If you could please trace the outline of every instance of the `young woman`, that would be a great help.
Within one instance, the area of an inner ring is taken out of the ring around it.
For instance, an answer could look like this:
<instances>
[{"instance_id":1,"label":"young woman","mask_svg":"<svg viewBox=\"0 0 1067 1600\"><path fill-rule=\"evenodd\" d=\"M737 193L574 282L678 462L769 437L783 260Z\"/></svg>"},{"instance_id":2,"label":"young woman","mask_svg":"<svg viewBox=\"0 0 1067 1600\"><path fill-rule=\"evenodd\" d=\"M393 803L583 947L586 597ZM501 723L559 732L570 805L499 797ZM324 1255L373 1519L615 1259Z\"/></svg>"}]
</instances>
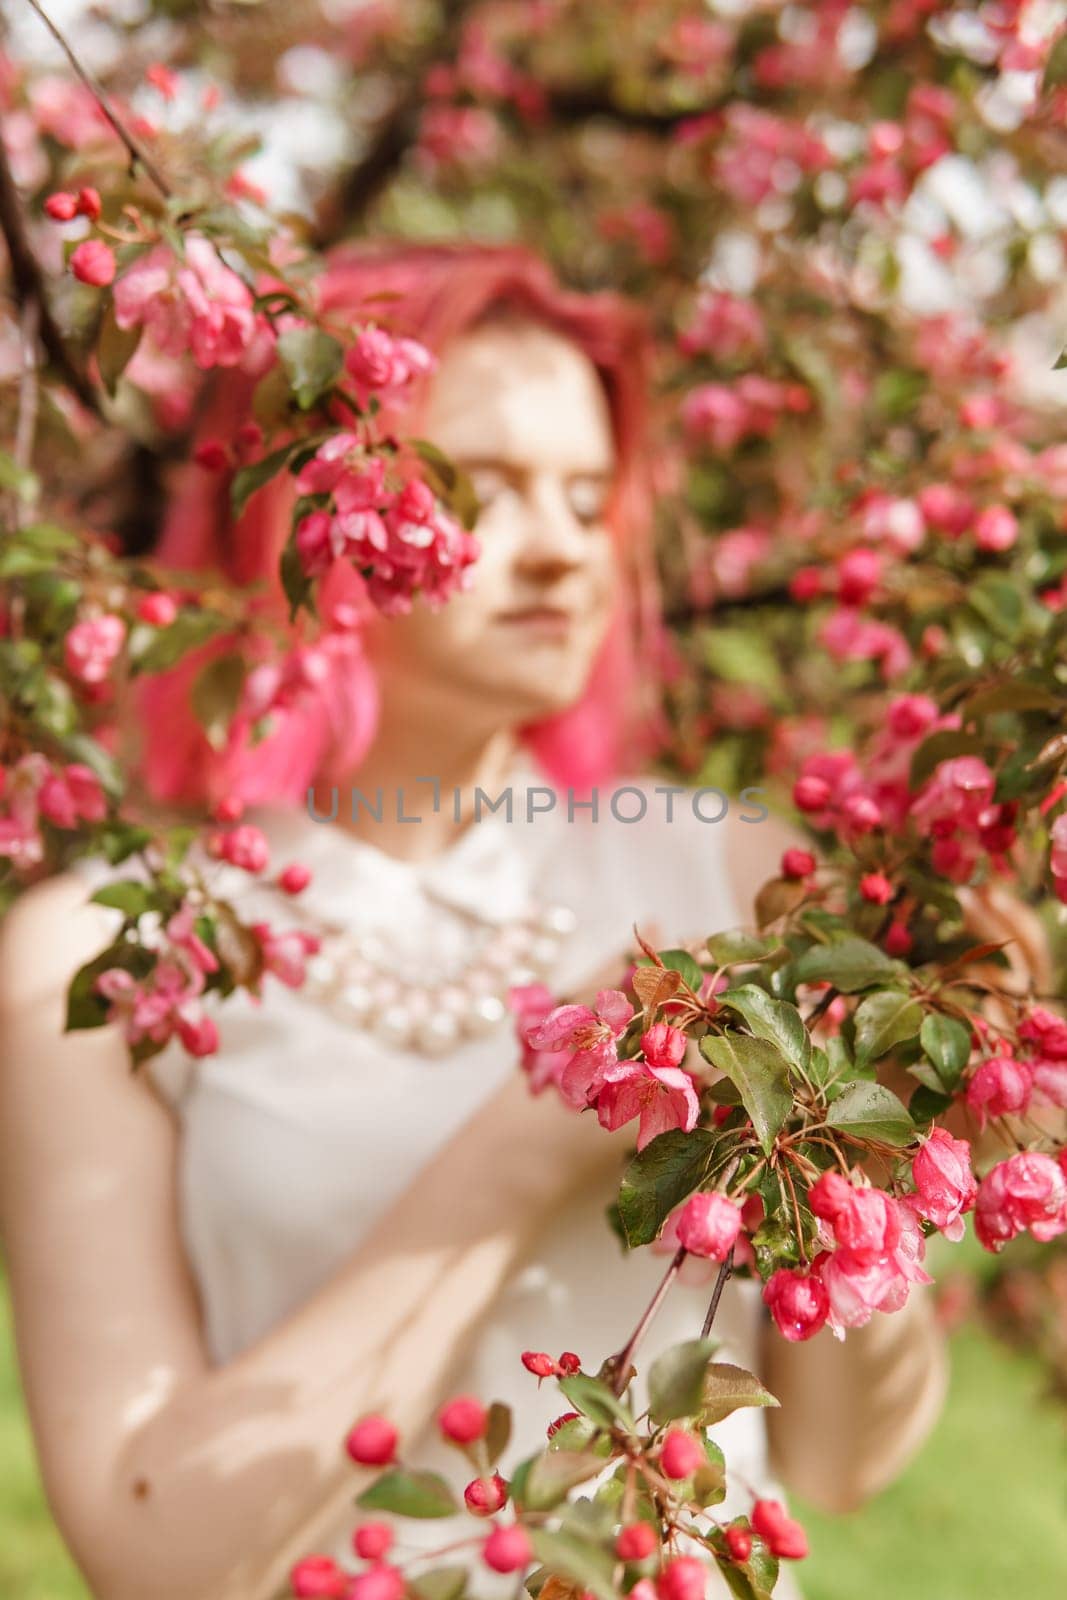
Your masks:
<instances>
[{"instance_id":1,"label":"young woman","mask_svg":"<svg viewBox=\"0 0 1067 1600\"><path fill-rule=\"evenodd\" d=\"M283 716L273 737L218 761L187 714L187 677L155 693L146 720L145 772L160 798L198 803L240 792L271 841L274 863L306 862L312 885L285 908L262 884L236 886L247 913L317 929L324 952L306 989L273 988L259 1007L239 995L220 1010L221 1053L192 1063L175 1046L132 1075L115 1029L63 1035L63 994L73 970L106 942L111 915L86 903L86 874L54 880L28 894L7 919L0 956L0 1192L22 1372L48 1496L67 1541L99 1600L275 1600L293 1559L344 1536L358 1482L340 1444L355 1417L383 1409L398 1423L412 1464L442 1460L430 1422L440 1400L460 1391L511 1402L517 1421L503 1470L534 1449L562 1402L521 1368L522 1349L576 1350L590 1371L622 1344L666 1265L652 1248L623 1254L603 1221L633 1129L612 1136L527 1086L503 996L509 985L539 977L557 994L587 995L622 978L631 928L673 944L747 922L754 889L776 871L785 831L756 806L633 778L655 633L648 573L643 423L647 368L641 318L614 298L563 293L540 262L517 249L399 248L340 254L326 292L356 323L374 312L438 353L412 423L469 471L483 505L472 585L438 610L372 621L314 697ZM762 1411L739 1412L720 1429L732 1473L728 1515L776 1487L771 1460L812 1502L847 1508L891 1478L925 1432L944 1390L944 1355L924 1299L847 1337L797 1348L767 1339L757 1284L731 1281L716 1321L728 1358L758 1369L783 1402L769 1440ZM248 584L273 572L289 520L285 486L258 495L236 531L224 517L225 485L192 466L177 489L158 555L178 569L214 565ZM669 1299L637 1361L699 1330L710 1285L687 1281ZM399 1525L400 1551L480 1532L464 1524ZM203 425L216 433L236 412L224 393Z\"/></svg>"}]
</instances>

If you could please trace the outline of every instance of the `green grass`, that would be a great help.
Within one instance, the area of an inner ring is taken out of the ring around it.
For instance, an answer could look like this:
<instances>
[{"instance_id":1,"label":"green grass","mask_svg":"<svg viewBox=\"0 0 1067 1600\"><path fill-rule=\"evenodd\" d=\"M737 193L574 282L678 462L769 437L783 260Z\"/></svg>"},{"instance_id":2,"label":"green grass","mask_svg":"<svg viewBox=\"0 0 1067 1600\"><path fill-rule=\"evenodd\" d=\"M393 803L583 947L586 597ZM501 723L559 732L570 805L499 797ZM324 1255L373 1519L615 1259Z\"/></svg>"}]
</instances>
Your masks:
<instances>
[{"instance_id":1,"label":"green grass","mask_svg":"<svg viewBox=\"0 0 1067 1600\"><path fill-rule=\"evenodd\" d=\"M813 1553L800 1569L806 1600L1061 1600L1067 1590L1067 1445L1063 1412L1041 1396L1041 1371L1032 1359L1006 1350L980 1330L968 1326L953 1339L953 1380L946 1411L925 1449L895 1486L862 1511L843 1518L824 1518L795 1502L809 1532ZM89 1600L88 1592L65 1552L43 1501L19 1390L6 1296L0 1288L0 1595L6 1600Z\"/></svg>"}]
</instances>

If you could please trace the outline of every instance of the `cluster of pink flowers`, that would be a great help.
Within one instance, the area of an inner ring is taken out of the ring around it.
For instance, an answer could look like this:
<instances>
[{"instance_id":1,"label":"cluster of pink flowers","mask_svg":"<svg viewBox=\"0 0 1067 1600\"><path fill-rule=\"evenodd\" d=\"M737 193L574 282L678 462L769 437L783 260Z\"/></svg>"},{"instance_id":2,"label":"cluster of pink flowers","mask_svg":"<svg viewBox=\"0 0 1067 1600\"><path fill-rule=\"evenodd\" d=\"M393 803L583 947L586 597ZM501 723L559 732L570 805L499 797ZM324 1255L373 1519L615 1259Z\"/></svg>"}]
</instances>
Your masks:
<instances>
[{"instance_id":1,"label":"cluster of pink flowers","mask_svg":"<svg viewBox=\"0 0 1067 1600\"><path fill-rule=\"evenodd\" d=\"M373 394L384 404L394 404L414 381L432 372L437 360L423 344L412 338L393 335L380 327L369 326L360 330L345 355L345 367L354 384L361 404L366 405Z\"/></svg>"},{"instance_id":2,"label":"cluster of pink flowers","mask_svg":"<svg viewBox=\"0 0 1067 1600\"><path fill-rule=\"evenodd\" d=\"M409 612L414 595L421 592L435 609L469 583L468 569L481 551L477 540L446 512L425 482L412 478L397 492L387 486L383 458L366 455L354 433L339 433L327 440L299 473L296 484L303 495L330 495L330 507L315 509L301 519L296 532L296 548L306 576L322 576L338 558L347 560L363 571L370 600L387 616Z\"/></svg>"},{"instance_id":3,"label":"cluster of pink flowers","mask_svg":"<svg viewBox=\"0 0 1067 1600\"><path fill-rule=\"evenodd\" d=\"M722 360L729 360L762 350L766 343L766 328L761 312L753 301L721 291L706 291L699 298L691 321L678 337L679 348L685 356L708 353Z\"/></svg>"},{"instance_id":4,"label":"cluster of pink flowers","mask_svg":"<svg viewBox=\"0 0 1067 1600\"><path fill-rule=\"evenodd\" d=\"M656 1023L641 1035L642 1059L618 1059L618 1041L626 1031L635 1012L622 990L599 990L594 1008L579 1004L556 1006L538 1017L535 1011L537 1001L527 993L520 998L518 1029L524 1048L524 1064L542 1086L547 1079L555 1082L564 1101L576 1110L595 1105L601 1126L612 1131L639 1117L637 1149L642 1150L656 1135L671 1128L693 1129L699 1112L699 1100L693 1076L681 1068L687 1045L686 1033L665 1022ZM546 1062L546 1051L555 1059Z\"/></svg>"},{"instance_id":5,"label":"cluster of pink flowers","mask_svg":"<svg viewBox=\"0 0 1067 1600\"><path fill-rule=\"evenodd\" d=\"M1019 1233L1028 1230L1035 1239L1046 1242L1067 1231L1067 1149L1062 1149L1057 1158L1038 1152L1019 1153L996 1165L983 1179L978 1189L975 1222L976 1235L987 1250L998 1252Z\"/></svg>"},{"instance_id":6,"label":"cluster of pink flowers","mask_svg":"<svg viewBox=\"0 0 1067 1600\"><path fill-rule=\"evenodd\" d=\"M74 830L84 823L99 823L107 816L107 800L98 778L90 768L82 763L55 765L41 752L30 752L19 758L10 769L0 768L0 856L8 858L18 872L26 872L43 862L45 852L41 821L63 830Z\"/></svg>"},{"instance_id":7,"label":"cluster of pink flowers","mask_svg":"<svg viewBox=\"0 0 1067 1600\"><path fill-rule=\"evenodd\" d=\"M762 1295L781 1334L792 1342L809 1339L827 1322L837 1337L843 1337L846 1329L866 1325L875 1310L890 1312L903 1308L912 1284L932 1281L921 1265L926 1244L918 1218L924 1205L944 1214L955 1209L948 1199L949 1181L940 1169L923 1171L923 1186L915 1205L904 1204L878 1188L856 1186L838 1173L825 1172L809 1191L809 1204L820 1225L820 1235L826 1247L818 1253L807 1273L780 1267L766 1282ZM966 1202L961 1198L954 1203L956 1210Z\"/></svg>"},{"instance_id":8,"label":"cluster of pink flowers","mask_svg":"<svg viewBox=\"0 0 1067 1600\"><path fill-rule=\"evenodd\" d=\"M120 1024L127 1043L133 1048L146 1041L163 1046L176 1035L190 1055L201 1058L218 1050L219 1037L215 1021L204 1013L201 999L206 977L219 969L218 958L196 933L193 909L186 903L167 920L157 947L157 958L148 976L140 980L123 967L105 969L95 980L94 991L108 1002L108 1021Z\"/></svg>"},{"instance_id":9,"label":"cluster of pink flowers","mask_svg":"<svg viewBox=\"0 0 1067 1600\"><path fill-rule=\"evenodd\" d=\"M64 640L64 662L70 676L78 683L91 689L101 684L108 678L125 642L126 626L121 617L109 613L82 618L71 627Z\"/></svg>"},{"instance_id":10,"label":"cluster of pink flowers","mask_svg":"<svg viewBox=\"0 0 1067 1600\"><path fill-rule=\"evenodd\" d=\"M713 182L745 207L751 207L796 185L796 173L813 176L833 166L833 158L823 139L800 123L747 104L734 103L726 113L727 133L717 153Z\"/></svg>"},{"instance_id":11,"label":"cluster of pink flowers","mask_svg":"<svg viewBox=\"0 0 1067 1600\"><path fill-rule=\"evenodd\" d=\"M184 240L184 259L179 259L167 245L158 246L137 261L115 281L113 292L115 318L120 329L144 328L156 349L165 355L180 356L190 351L200 369L234 366L244 358L263 322L254 309L252 291L222 260L214 246L203 236L189 233Z\"/></svg>"},{"instance_id":12,"label":"cluster of pink flowers","mask_svg":"<svg viewBox=\"0 0 1067 1600\"><path fill-rule=\"evenodd\" d=\"M787 414L805 414L812 409L811 393L803 384L782 382L749 372L731 384L716 382L700 385L688 393L681 407L681 419L689 435L717 452L730 452L745 440L770 437L782 417Z\"/></svg>"},{"instance_id":13,"label":"cluster of pink flowers","mask_svg":"<svg viewBox=\"0 0 1067 1600\"><path fill-rule=\"evenodd\" d=\"M1014 1054L1005 1043L993 1046L993 1053L980 1061L969 1076L965 1092L966 1104L977 1116L981 1128L988 1120L1025 1113L1034 1098L1045 1104L1067 1110L1067 1021L1042 1006L1034 1006L1019 1027L1020 1049Z\"/></svg>"}]
</instances>

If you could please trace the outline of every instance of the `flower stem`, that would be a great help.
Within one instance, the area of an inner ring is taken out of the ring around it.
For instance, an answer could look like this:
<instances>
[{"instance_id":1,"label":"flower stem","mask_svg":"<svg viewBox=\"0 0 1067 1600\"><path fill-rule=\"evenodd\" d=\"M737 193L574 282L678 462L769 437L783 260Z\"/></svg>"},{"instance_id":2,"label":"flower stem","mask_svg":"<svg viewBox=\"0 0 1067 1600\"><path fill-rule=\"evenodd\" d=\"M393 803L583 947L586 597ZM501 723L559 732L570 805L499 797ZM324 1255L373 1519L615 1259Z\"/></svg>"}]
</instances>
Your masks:
<instances>
[{"instance_id":1,"label":"flower stem","mask_svg":"<svg viewBox=\"0 0 1067 1600\"><path fill-rule=\"evenodd\" d=\"M688 1252L685 1248L680 1246L674 1255L666 1272L628 1341L621 1351L609 1359L608 1366L613 1370L612 1390L620 1398L630 1381L628 1376L633 1357L640 1342L658 1311Z\"/></svg>"},{"instance_id":2,"label":"flower stem","mask_svg":"<svg viewBox=\"0 0 1067 1600\"><path fill-rule=\"evenodd\" d=\"M713 1324L724 1288L732 1272L734 1257L734 1248L732 1247L720 1266L712 1295L702 1328L700 1338L708 1337Z\"/></svg>"}]
</instances>

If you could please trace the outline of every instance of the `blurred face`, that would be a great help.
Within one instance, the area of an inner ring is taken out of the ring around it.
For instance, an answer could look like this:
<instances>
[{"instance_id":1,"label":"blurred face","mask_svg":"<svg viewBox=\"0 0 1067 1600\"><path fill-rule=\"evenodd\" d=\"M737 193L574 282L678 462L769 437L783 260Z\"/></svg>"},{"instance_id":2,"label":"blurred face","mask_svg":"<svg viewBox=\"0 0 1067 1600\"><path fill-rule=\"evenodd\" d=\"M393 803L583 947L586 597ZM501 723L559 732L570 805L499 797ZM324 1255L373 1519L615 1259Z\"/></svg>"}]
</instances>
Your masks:
<instances>
[{"instance_id":1,"label":"blurred face","mask_svg":"<svg viewBox=\"0 0 1067 1600\"><path fill-rule=\"evenodd\" d=\"M456 692L478 718L504 724L534 719L565 708L581 696L608 625L619 583L614 542L603 520L616 466L608 402L592 363L568 340L530 321L509 320L484 324L455 340L441 358L418 429L469 473L482 507L475 531L482 552L471 569L471 589L453 596L437 614L418 600L409 616L392 619L380 628L376 654L385 671L417 692L420 682Z\"/></svg>"}]
</instances>

